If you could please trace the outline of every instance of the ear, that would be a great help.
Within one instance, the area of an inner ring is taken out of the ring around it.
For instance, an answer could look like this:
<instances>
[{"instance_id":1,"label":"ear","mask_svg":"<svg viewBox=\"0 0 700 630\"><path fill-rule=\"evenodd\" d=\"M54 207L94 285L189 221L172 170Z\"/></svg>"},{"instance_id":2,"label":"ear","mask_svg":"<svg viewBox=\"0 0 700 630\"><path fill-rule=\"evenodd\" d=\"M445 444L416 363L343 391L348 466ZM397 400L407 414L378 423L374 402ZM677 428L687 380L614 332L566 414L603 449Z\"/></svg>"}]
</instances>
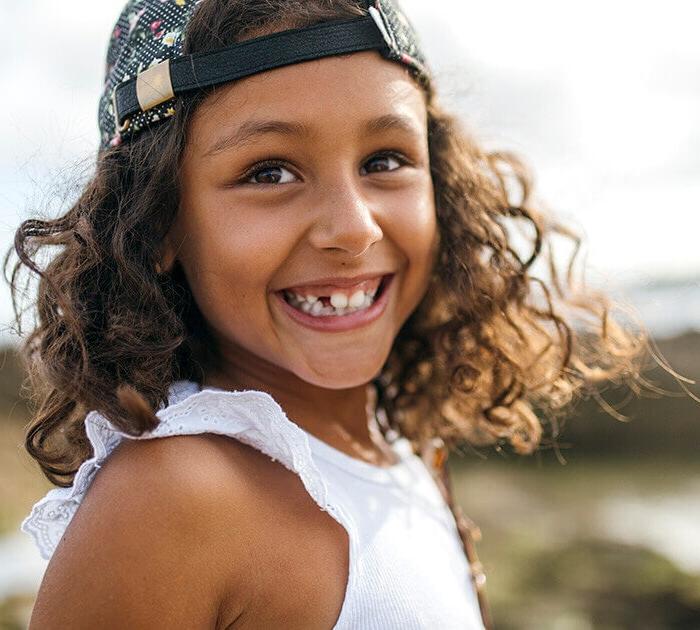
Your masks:
<instances>
[{"instance_id":1,"label":"ear","mask_svg":"<svg viewBox=\"0 0 700 630\"><path fill-rule=\"evenodd\" d=\"M159 256L156 265L156 271L158 274L162 274L171 272L176 259L176 249L174 246L172 239L172 232L169 232L164 238L159 248Z\"/></svg>"}]
</instances>

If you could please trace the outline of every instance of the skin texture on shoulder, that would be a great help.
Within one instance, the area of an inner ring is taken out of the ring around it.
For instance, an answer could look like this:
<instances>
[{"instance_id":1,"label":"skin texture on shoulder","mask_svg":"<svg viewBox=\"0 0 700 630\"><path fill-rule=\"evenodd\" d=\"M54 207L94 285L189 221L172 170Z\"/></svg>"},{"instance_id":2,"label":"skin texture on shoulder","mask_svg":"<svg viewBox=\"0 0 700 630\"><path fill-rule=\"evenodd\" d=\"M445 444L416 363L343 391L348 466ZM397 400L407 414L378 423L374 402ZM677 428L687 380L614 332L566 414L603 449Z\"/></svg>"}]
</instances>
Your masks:
<instances>
[{"instance_id":1,"label":"skin texture on shoulder","mask_svg":"<svg viewBox=\"0 0 700 630\"><path fill-rule=\"evenodd\" d=\"M251 628L274 627L329 628L340 613L347 581L347 537L343 528L317 507L296 475L251 447L224 436L207 434L140 440L124 440L98 472L50 562L36 599L30 629L53 628ZM318 586L318 573L324 573L324 585Z\"/></svg>"},{"instance_id":2,"label":"skin texture on shoulder","mask_svg":"<svg viewBox=\"0 0 700 630\"><path fill-rule=\"evenodd\" d=\"M178 436L169 438L135 441L127 440L116 449L97 474L48 567L35 603L30 628L134 628L223 627L218 622L220 615L236 616L236 611L222 609L222 604L233 592L242 609L247 595L246 580L235 581L248 573L246 569L251 562L241 536L227 536L220 524L220 499L222 493L234 493L239 503L245 505L245 485L221 474L224 464L215 444L206 436ZM228 525L233 530L243 530L234 522Z\"/></svg>"},{"instance_id":3,"label":"skin texture on shoulder","mask_svg":"<svg viewBox=\"0 0 700 630\"><path fill-rule=\"evenodd\" d=\"M252 447L224 438L220 446L234 460L237 471L245 477L250 499L246 506L250 514L244 521L249 528L247 538L251 557L255 557L253 580L247 605L232 627L247 630L252 629L283 628L291 630L327 630L335 626L345 600L349 575L349 537L343 526L317 505L304 486L299 476ZM227 505L232 512L238 512L240 508L229 501Z\"/></svg>"}]
</instances>

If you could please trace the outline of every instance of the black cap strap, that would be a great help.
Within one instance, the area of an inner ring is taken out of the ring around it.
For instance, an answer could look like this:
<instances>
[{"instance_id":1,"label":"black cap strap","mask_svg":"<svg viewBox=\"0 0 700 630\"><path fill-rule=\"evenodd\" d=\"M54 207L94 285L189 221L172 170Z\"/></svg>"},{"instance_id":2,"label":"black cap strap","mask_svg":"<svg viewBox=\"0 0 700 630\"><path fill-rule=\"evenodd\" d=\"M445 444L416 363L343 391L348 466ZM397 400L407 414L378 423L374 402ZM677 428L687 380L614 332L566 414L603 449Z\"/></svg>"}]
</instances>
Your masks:
<instances>
[{"instance_id":1,"label":"black cap strap","mask_svg":"<svg viewBox=\"0 0 700 630\"><path fill-rule=\"evenodd\" d=\"M378 12L372 11L369 15L344 21L326 22L297 29L291 29L255 38L218 50L170 59L155 65L118 86L115 91L113 104L117 129L128 125L127 119L135 114L152 108L183 93L206 88L242 78L263 71L303 61L334 55L377 49L383 50L385 55L394 47Z\"/></svg>"}]
</instances>

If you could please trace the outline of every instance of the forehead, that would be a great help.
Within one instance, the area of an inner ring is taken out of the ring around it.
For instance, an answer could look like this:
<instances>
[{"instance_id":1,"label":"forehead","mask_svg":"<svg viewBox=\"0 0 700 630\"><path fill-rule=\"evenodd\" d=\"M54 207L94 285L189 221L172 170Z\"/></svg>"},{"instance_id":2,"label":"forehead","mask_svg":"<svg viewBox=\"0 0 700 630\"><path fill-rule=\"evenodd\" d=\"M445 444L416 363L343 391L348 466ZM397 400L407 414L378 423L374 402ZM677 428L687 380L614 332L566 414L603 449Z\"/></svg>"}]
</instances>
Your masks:
<instances>
[{"instance_id":1,"label":"forehead","mask_svg":"<svg viewBox=\"0 0 700 630\"><path fill-rule=\"evenodd\" d=\"M205 148L245 122L254 119L296 120L303 123L304 134L308 136L351 133L370 119L391 116L400 118L418 134L426 134L426 108L424 92L414 81L404 67L382 58L378 51L365 51L347 55L328 57L281 67L242 79L219 89L205 100L194 115L190 129L190 143Z\"/></svg>"}]
</instances>

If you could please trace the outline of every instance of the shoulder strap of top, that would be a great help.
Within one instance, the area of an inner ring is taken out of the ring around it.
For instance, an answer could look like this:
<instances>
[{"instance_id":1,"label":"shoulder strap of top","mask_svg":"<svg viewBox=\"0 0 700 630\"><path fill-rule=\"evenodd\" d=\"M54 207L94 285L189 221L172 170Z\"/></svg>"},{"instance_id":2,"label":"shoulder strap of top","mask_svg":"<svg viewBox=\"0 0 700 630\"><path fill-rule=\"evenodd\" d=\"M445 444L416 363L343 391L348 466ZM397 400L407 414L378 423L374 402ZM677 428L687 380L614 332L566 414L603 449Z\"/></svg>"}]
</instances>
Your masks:
<instances>
[{"instance_id":1,"label":"shoulder strap of top","mask_svg":"<svg viewBox=\"0 0 700 630\"><path fill-rule=\"evenodd\" d=\"M82 463L76 474L72 487L52 489L36 504L21 525L21 530L32 536L43 558L50 558L78 508L86 491L103 462L123 439L148 439L187 434L213 433L232 436L264 453L299 475L307 491L321 508L338 518L337 507L328 503L328 489L324 478L314 462L308 440L303 430L289 419L276 401L268 393L252 390L237 392L208 389L199 390L198 384L187 381L178 381L171 386L168 405L156 413L161 422L155 429L140 436L131 436L120 431L106 418L94 410L88 413L85 420L86 433L93 450L93 456Z\"/></svg>"}]
</instances>

